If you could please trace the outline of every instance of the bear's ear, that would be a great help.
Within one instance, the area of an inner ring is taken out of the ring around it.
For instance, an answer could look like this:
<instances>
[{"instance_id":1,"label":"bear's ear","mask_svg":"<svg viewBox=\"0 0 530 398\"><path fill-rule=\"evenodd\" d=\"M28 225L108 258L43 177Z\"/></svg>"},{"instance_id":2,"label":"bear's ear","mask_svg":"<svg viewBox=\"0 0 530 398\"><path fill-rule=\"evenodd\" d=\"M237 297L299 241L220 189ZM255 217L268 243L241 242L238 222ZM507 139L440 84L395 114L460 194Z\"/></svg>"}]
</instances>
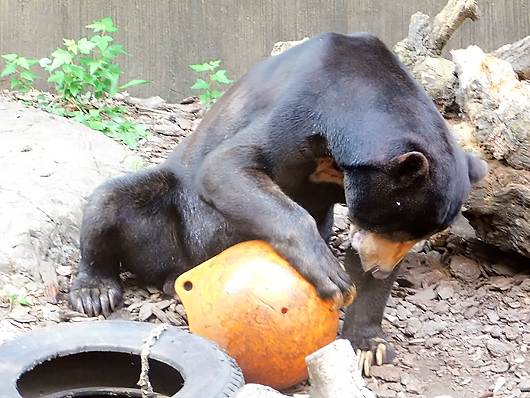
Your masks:
<instances>
[{"instance_id":1,"label":"bear's ear","mask_svg":"<svg viewBox=\"0 0 530 398\"><path fill-rule=\"evenodd\" d=\"M429 172L429 163L426 157L421 152L412 151L399 156L391 160L390 165L392 173L399 179L402 184L409 184L421 178L425 178Z\"/></svg>"},{"instance_id":2,"label":"bear's ear","mask_svg":"<svg viewBox=\"0 0 530 398\"><path fill-rule=\"evenodd\" d=\"M468 160L468 173L471 184L474 184L480 180L485 177L485 176L489 171L489 165L485 160L473 155L469 153L466 153Z\"/></svg>"}]
</instances>

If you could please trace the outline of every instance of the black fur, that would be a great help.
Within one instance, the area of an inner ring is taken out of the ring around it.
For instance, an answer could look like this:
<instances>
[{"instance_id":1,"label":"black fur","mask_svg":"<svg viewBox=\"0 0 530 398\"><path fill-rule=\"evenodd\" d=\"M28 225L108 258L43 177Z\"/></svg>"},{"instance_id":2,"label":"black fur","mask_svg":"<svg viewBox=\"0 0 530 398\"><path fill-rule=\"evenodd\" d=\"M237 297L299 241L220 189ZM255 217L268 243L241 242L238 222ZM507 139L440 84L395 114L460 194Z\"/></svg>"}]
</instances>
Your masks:
<instances>
[{"instance_id":1,"label":"black fur","mask_svg":"<svg viewBox=\"0 0 530 398\"><path fill-rule=\"evenodd\" d=\"M380 40L368 34L345 35L329 33L320 35L258 65L233 85L206 115L198 129L181 143L163 164L141 172L120 177L104 184L93 193L85 210L81 233L81 263L71 291L71 302L74 308L90 314L109 313L120 301L122 290L118 274L120 266L135 273L145 282L161 285L236 243L254 239L265 240L317 288L318 294L324 298L347 296L353 283L350 275L342 269L325 242L331 233L332 210L334 203L347 203L352 221L363 229L402 241L420 239L447 227L457 216L474 182L483 176L486 170L481 161L463 153L430 99L402 64ZM361 275L358 267L351 274L359 285L359 297L349 311L345 324L345 335L358 345L371 336L380 333L381 308L368 317L368 306L375 301L384 308L393 280L378 281L369 274ZM331 158L344 176L344 186L332 182L314 181L311 177L320 158ZM410 152L420 152L400 162L398 157ZM353 327L358 319L360 327Z\"/></svg>"}]
</instances>

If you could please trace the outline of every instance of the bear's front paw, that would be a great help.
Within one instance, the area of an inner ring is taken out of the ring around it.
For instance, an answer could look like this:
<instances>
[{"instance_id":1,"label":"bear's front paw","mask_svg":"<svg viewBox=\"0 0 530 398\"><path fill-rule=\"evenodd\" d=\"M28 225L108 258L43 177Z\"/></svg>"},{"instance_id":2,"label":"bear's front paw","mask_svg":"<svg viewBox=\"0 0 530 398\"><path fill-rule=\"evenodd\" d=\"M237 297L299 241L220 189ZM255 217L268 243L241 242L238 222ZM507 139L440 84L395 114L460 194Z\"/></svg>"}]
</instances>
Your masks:
<instances>
[{"instance_id":1,"label":"bear's front paw","mask_svg":"<svg viewBox=\"0 0 530 398\"><path fill-rule=\"evenodd\" d=\"M90 317L103 314L106 318L121 303L122 295L122 290L121 286L113 281L107 281L108 283L103 282L98 286L83 286L72 288L69 297L70 305L74 310L83 313Z\"/></svg>"},{"instance_id":2,"label":"bear's front paw","mask_svg":"<svg viewBox=\"0 0 530 398\"><path fill-rule=\"evenodd\" d=\"M395 357L395 351L387 341L380 337L373 337L364 340L358 347L354 347L355 349L358 361L358 369L362 371L366 377L370 377L370 367L374 364L378 366L385 364L391 363Z\"/></svg>"},{"instance_id":3,"label":"bear's front paw","mask_svg":"<svg viewBox=\"0 0 530 398\"><path fill-rule=\"evenodd\" d=\"M331 299L334 302L329 310L336 311L343 307L351 304L356 296L356 288L341 263L339 267L335 267L326 268L322 267L309 269L313 273L320 272L315 275L311 275L305 278L315 285L318 295L325 300Z\"/></svg>"}]
</instances>

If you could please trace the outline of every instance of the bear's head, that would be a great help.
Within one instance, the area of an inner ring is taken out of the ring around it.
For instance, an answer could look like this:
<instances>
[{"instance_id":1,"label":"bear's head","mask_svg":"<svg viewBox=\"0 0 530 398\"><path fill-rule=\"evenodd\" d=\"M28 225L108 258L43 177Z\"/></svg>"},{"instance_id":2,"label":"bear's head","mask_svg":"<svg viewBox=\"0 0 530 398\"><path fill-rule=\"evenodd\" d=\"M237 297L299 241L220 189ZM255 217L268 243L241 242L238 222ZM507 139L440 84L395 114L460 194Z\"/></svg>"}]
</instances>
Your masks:
<instances>
[{"instance_id":1,"label":"bear's head","mask_svg":"<svg viewBox=\"0 0 530 398\"><path fill-rule=\"evenodd\" d=\"M352 226L350 236L352 247L359 253L364 270L381 279L386 278L405 255L417 242L448 227L459 216L461 207L467 199L472 185L484 177L488 170L487 162L457 148L453 156L447 158L434 156L430 159L421 152L411 151L395 157L385 163L375 163L344 171L344 185Z\"/></svg>"}]
</instances>

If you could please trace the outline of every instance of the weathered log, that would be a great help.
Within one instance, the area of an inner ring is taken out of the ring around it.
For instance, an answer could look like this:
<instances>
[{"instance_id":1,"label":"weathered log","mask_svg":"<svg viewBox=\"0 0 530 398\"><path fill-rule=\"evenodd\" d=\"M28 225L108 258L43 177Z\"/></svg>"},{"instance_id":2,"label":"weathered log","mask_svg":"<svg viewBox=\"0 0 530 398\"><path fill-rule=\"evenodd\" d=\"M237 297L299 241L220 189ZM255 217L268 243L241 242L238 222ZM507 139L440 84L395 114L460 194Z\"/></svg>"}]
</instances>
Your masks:
<instances>
[{"instance_id":1,"label":"weathered log","mask_svg":"<svg viewBox=\"0 0 530 398\"><path fill-rule=\"evenodd\" d=\"M409 69L418 82L422 85L442 113L454 103L456 82L454 62L441 57L441 53L451 36L467 18L474 20L478 19L478 0L449 0L441 12L436 15L431 25L429 17L419 12L412 15L407 38L396 44L393 49L396 54Z\"/></svg>"},{"instance_id":2,"label":"weathered log","mask_svg":"<svg viewBox=\"0 0 530 398\"><path fill-rule=\"evenodd\" d=\"M465 206L464 214L476 231L476 235L483 241L496 246L506 251L514 251L530 258L530 172L521 170L515 170L494 160L490 165L490 173L481 181L474 188Z\"/></svg>"},{"instance_id":3,"label":"weathered log","mask_svg":"<svg viewBox=\"0 0 530 398\"><path fill-rule=\"evenodd\" d=\"M506 61L510 63L513 69L521 80L525 79L530 80L530 36L528 36L512 44L507 44L492 52L491 55L498 58Z\"/></svg>"},{"instance_id":4,"label":"weathered log","mask_svg":"<svg viewBox=\"0 0 530 398\"><path fill-rule=\"evenodd\" d=\"M458 77L458 88L456 92L456 101L467 117L476 127L474 135L486 150L497 160L505 160L512 168L530 170L530 83L518 79L509 63L484 53L478 46L471 46L466 49L455 50L451 52L455 63Z\"/></svg>"},{"instance_id":5,"label":"weathered log","mask_svg":"<svg viewBox=\"0 0 530 398\"><path fill-rule=\"evenodd\" d=\"M308 369L311 386L310 393L308 398L340 398L346 397L353 398L375 398L375 396L366 386L360 370L357 367L357 358L349 340L338 339L306 357L306 362ZM237 391L233 398L277 398L286 397L274 389L257 384L247 384Z\"/></svg>"},{"instance_id":6,"label":"weathered log","mask_svg":"<svg viewBox=\"0 0 530 398\"><path fill-rule=\"evenodd\" d=\"M442 10L434 19L428 47L431 56L441 56L442 51L445 46L453 34L462 24L468 18L474 21L479 18L478 7L478 0L449 0L445 7Z\"/></svg>"},{"instance_id":7,"label":"weathered log","mask_svg":"<svg viewBox=\"0 0 530 398\"><path fill-rule=\"evenodd\" d=\"M310 398L341 398L345 397L358 398L375 398L375 396L366 386L360 370L356 367L357 361L357 357L349 341L344 339L339 339L306 357L311 386L310 393Z\"/></svg>"}]
</instances>

